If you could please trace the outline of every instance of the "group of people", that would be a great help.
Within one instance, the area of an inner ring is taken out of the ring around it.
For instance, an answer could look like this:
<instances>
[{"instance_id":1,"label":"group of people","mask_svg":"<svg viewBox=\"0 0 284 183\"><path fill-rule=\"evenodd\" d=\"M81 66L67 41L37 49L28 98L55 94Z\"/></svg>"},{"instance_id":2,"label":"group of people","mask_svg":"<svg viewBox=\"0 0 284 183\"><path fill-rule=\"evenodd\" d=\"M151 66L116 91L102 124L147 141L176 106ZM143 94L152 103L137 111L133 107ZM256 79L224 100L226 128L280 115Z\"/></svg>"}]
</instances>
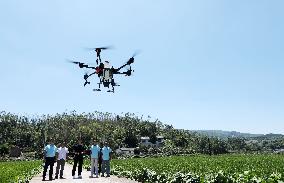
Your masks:
<instances>
[{"instance_id":1,"label":"group of people","mask_svg":"<svg viewBox=\"0 0 284 183\"><path fill-rule=\"evenodd\" d=\"M72 149L74 156L73 158L74 162L72 171L72 175L75 180L75 174L78 165L78 178L81 179L82 175L81 176L82 171L84 156L86 154L90 155L91 165L91 173L90 178L97 177L99 176L99 173L102 173L101 176L104 177L105 173L108 178L110 175L110 165L111 155L112 149L109 147L107 142L104 142L102 149L95 139L87 152L83 145L81 140L78 140L78 143L74 145ZM57 163L56 168L55 179L64 179L63 175L65 163L68 158L69 151L65 143L59 144L57 148L52 139L49 139L44 149L44 161L45 161L43 173L43 181L47 180L46 179L46 173L49 166L49 180L53 180L53 167L55 162Z\"/></svg>"}]
</instances>

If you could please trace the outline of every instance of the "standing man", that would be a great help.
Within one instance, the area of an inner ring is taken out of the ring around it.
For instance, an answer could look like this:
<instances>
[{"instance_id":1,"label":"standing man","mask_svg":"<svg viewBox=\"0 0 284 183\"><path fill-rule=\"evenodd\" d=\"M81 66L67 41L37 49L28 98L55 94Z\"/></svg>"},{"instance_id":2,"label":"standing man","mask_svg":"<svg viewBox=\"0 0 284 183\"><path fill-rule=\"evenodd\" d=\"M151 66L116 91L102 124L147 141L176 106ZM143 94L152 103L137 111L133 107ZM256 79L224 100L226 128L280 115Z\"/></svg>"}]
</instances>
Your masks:
<instances>
[{"instance_id":1,"label":"standing man","mask_svg":"<svg viewBox=\"0 0 284 183\"><path fill-rule=\"evenodd\" d=\"M82 142L81 139L79 139L77 144L73 146L73 149L75 153L74 159L74 163L73 167L72 172L73 179L75 179L75 173L77 166L78 163L78 178L80 179L83 177L81 176L83 161L83 157L85 149L83 145L82 146Z\"/></svg>"},{"instance_id":2,"label":"standing man","mask_svg":"<svg viewBox=\"0 0 284 183\"><path fill-rule=\"evenodd\" d=\"M60 179L63 179L63 174L65 163L66 159L67 161L68 153L69 153L68 149L65 145L65 142L63 142L60 146L57 151L58 155L57 161L56 172L55 179L58 179L59 170L60 168Z\"/></svg>"},{"instance_id":3,"label":"standing man","mask_svg":"<svg viewBox=\"0 0 284 183\"><path fill-rule=\"evenodd\" d=\"M106 142L105 141L104 146L102 149L102 177L104 177L104 174L106 171L107 177L110 177L110 166L111 154L112 150L109 146L108 148L108 143Z\"/></svg>"},{"instance_id":4,"label":"standing man","mask_svg":"<svg viewBox=\"0 0 284 183\"><path fill-rule=\"evenodd\" d=\"M95 168L96 178L98 178L98 161L100 150L100 148L95 139L93 142L93 144L90 149L91 153L91 174L90 178L93 178L94 170Z\"/></svg>"},{"instance_id":5,"label":"standing man","mask_svg":"<svg viewBox=\"0 0 284 183\"><path fill-rule=\"evenodd\" d=\"M45 162L43 173L43 177L42 181L45 181L46 175L47 170L50 165L49 174L49 180L52 180L53 170L54 163L55 159L56 152L57 150L56 146L55 146L52 138L49 138L47 142L49 143L45 146L44 150L44 154Z\"/></svg>"},{"instance_id":6,"label":"standing man","mask_svg":"<svg viewBox=\"0 0 284 183\"><path fill-rule=\"evenodd\" d=\"M100 148L98 160L98 165L99 163L98 169L98 173L101 174L102 172L102 148ZM99 146L102 147L103 147L103 143L101 141Z\"/></svg>"}]
</instances>

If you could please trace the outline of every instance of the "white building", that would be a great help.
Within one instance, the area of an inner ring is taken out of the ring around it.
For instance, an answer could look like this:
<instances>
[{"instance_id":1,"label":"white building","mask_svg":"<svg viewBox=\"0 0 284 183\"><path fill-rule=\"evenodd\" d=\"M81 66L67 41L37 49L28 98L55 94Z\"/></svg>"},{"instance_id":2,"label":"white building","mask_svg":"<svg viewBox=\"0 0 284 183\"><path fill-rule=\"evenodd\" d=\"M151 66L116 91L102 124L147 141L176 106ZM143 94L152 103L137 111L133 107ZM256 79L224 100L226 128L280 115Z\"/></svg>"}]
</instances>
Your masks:
<instances>
[{"instance_id":1,"label":"white building","mask_svg":"<svg viewBox=\"0 0 284 183\"><path fill-rule=\"evenodd\" d=\"M116 153L120 155L134 155L134 152L135 148L118 148L120 149L116 149Z\"/></svg>"},{"instance_id":2,"label":"white building","mask_svg":"<svg viewBox=\"0 0 284 183\"><path fill-rule=\"evenodd\" d=\"M274 153L280 154L284 154L284 149L277 149L279 150L275 150Z\"/></svg>"},{"instance_id":3,"label":"white building","mask_svg":"<svg viewBox=\"0 0 284 183\"><path fill-rule=\"evenodd\" d=\"M157 136L157 140L155 144L154 144L148 140L150 140L150 138L148 137L141 137L140 140L141 145L149 147L159 147L163 145L164 143L164 137L162 136Z\"/></svg>"},{"instance_id":4,"label":"white building","mask_svg":"<svg viewBox=\"0 0 284 183\"><path fill-rule=\"evenodd\" d=\"M157 136L156 146L158 147L163 146L164 142L164 137L162 136Z\"/></svg>"}]
</instances>

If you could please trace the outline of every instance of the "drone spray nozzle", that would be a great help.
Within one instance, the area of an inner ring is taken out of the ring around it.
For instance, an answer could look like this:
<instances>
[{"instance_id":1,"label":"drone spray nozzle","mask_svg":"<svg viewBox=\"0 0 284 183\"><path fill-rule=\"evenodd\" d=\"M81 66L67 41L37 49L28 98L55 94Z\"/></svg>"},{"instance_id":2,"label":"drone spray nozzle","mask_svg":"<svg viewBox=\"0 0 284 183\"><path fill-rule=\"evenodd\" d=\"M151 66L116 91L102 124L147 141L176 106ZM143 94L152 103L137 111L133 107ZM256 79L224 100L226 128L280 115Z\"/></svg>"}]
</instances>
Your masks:
<instances>
[{"instance_id":1,"label":"drone spray nozzle","mask_svg":"<svg viewBox=\"0 0 284 183\"><path fill-rule=\"evenodd\" d=\"M133 70L131 70L131 68L125 72L125 76L131 76Z\"/></svg>"},{"instance_id":2,"label":"drone spray nozzle","mask_svg":"<svg viewBox=\"0 0 284 183\"><path fill-rule=\"evenodd\" d=\"M84 63L72 60L66 59L66 61L67 61L74 64L79 64L77 65L81 68L88 67L88 65Z\"/></svg>"},{"instance_id":3,"label":"drone spray nozzle","mask_svg":"<svg viewBox=\"0 0 284 183\"><path fill-rule=\"evenodd\" d=\"M84 83L84 87L88 84L89 84L91 83L87 81Z\"/></svg>"}]
</instances>

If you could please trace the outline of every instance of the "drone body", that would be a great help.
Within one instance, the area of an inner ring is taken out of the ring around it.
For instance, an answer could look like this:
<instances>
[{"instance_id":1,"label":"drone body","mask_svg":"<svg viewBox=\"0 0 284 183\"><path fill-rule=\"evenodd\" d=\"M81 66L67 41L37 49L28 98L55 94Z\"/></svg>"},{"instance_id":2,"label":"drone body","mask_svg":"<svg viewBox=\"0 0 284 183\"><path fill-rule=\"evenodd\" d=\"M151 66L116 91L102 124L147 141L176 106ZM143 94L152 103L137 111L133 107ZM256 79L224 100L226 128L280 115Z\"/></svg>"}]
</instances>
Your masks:
<instances>
[{"instance_id":1,"label":"drone body","mask_svg":"<svg viewBox=\"0 0 284 183\"><path fill-rule=\"evenodd\" d=\"M103 85L103 87L112 88L107 91L108 92L113 92L114 94L114 87L117 86L121 86L116 83L114 79L114 75L119 74L121 74L127 76L131 76L132 72L134 72L135 71L131 69L131 63L132 65L134 62L134 57L136 54L133 55L125 64L118 68L115 68L107 61L102 62L100 54L102 50L108 49L110 47L103 47L99 48L90 48L90 50L92 50L96 52L96 56L97 56L96 62L97 66L95 67L90 66L87 64L82 62L72 61L71 62L78 65L81 68L86 68L94 70L91 74L89 74L85 73L84 78L85 81L84 86L85 86L90 83L89 78L93 75L97 75L99 79L99 83L97 83L99 87L97 89L93 89L93 91L101 91L101 85ZM122 69L127 66L130 66L130 67L127 71L123 72L119 71Z\"/></svg>"}]
</instances>

